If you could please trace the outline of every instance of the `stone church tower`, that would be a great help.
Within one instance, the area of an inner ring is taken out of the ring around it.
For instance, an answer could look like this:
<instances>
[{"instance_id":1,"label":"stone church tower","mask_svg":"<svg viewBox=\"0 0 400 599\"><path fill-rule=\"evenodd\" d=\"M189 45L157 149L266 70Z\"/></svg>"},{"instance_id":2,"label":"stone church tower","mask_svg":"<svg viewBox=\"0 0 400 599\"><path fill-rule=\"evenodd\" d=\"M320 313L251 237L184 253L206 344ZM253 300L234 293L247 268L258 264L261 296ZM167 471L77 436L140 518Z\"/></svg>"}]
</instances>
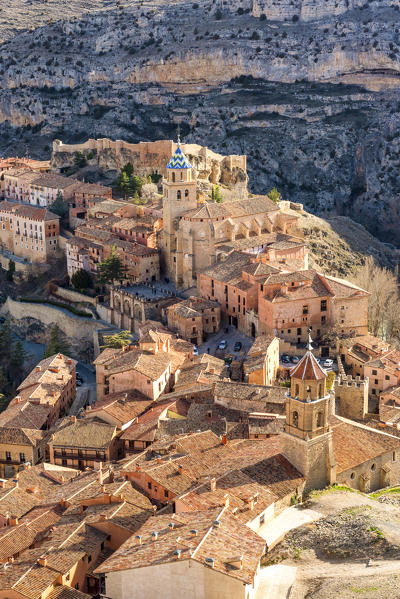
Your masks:
<instances>
[{"instance_id":1,"label":"stone church tower","mask_svg":"<svg viewBox=\"0 0 400 599\"><path fill-rule=\"evenodd\" d=\"M165 264L164 264L166 275L171 279L179 286L183 283L183 255L181 235L179 233L179 219L185 213L197 207L196 182L193 178L193 168L182 151L178 139L178 146L175 152L166 166L167 172L167 178L163 180L163 236L162 247Z\"/></svg>"},{"instance_id":2,"label":"stone church tower","mask_svg":"<svg viewBox=\"0 0 400 599\"><path fill-rule=\"evenodd\" d=\"M329 395L326 389L326 373L318 363L312 352L311 338L309 337L308 350L298 364L291 369L291 386L286 399L286 418L285 431L282 435L284 440L283 449L283 454L307 479L305 490L322 488L335 482L336 474L336 469L333 451L332 436L328 423L329 407Z\"/></svg>"}]
</instances>

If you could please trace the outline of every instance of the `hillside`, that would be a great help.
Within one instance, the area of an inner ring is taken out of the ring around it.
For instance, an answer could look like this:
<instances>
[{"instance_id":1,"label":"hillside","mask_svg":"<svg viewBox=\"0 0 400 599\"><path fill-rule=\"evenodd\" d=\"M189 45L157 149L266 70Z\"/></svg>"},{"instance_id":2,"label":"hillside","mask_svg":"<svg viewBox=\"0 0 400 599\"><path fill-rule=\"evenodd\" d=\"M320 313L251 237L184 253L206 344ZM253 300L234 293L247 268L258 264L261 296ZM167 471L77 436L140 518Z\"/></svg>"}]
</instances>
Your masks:
<instances>
[{"instance_id":1,"label":"hillside","mask_svg":"<svg viewBox=\"0 0 400 599\"><path fill-rule=\"evenodd\" d=\"M270 0L245 0L232 3L200 1L196 2L139 2L35 0L28 4L13 0L0 10L0 70L0 151L44 155L55 136L66 142L79 142L91 137L111 137L134 141L176 137L177 123L181 123L183 141L206 145L223 154L247 154L252 191L263 192L276 184L285 197L302 202L308 210L321 214L349 215L386 241L400 243L398 205L400 147L397 133L400 123L399 6L397 0L297 0L277 2Z\"/></svg>"},{"instance_id":2,"label":"hillside","mask_svg":"<svg viewBox=\"0 0 400 599\"><path fill-rule=\"evenodd\" d=\"M393 588L398 588L400 560L400 509L398 503L381 503L375 495L368 496L355 492L329 490L315 493L305 506L316 512L319 517L316 521L293 530L268 556L267 563L281 563L285 568L295 568L295 581L290 594L291 599L337 599L383 599L393 594Z\"/></svg>"}]
</instances>

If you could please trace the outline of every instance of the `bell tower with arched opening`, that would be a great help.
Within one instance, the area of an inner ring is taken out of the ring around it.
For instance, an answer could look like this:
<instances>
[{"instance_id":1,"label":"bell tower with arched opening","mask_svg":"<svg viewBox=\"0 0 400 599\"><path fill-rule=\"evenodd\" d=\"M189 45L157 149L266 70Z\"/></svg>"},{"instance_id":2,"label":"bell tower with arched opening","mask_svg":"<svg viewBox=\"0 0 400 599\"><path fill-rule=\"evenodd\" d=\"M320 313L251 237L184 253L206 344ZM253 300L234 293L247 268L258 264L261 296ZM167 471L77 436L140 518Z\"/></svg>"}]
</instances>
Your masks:
<instances>
[{"instance_id":1,"label":"bell tower with arched opening","mask_svg":"<svg viewBox=\"0 0 400 599\"><path fill-rule=\"evenodd\" d=\"M182 262L181 257L177 255L181 252L181 244L178 233L179 225L179 218L185 213L197 207L197 185L193 173L193 168L180 147L180 139L174 153L166 167L167 174L163 181L163 247L166 274L173 279L176 284L180 284L182 276L180 269Z\"/></svg>"},{"instance_id":2,"label":"bell tower with arched opening","mask_svg":"<svg viewBox=\"0 0 400 599\"><path fill-rule=\"evenodd\" d=\"M332 444L332 436L328 422L330 399L326 386L327 375L324 369L320 366L312 352L312 343L310 335L307 351L300 361L290 370L291 385L286 397L286 419L284 437L284 454L289 460L307 479L306 489L321 488L333 483L335 479L335 463Z\"/></svg>"}]
</instances>

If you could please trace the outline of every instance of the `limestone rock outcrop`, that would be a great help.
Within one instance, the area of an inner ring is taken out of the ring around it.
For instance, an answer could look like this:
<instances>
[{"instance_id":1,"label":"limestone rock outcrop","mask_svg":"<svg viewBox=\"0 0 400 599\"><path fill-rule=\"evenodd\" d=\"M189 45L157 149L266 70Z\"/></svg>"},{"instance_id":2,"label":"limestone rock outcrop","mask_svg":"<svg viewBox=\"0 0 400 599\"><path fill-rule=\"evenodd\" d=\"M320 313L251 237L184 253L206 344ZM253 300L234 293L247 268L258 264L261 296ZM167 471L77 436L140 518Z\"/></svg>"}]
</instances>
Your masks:
<instances>
[{"instance_id":1,"label":"limestone rock outcrop","mask_svg":"<svg viewBox=\"0 0 400 599\"><path fill-rule=\"evenodd\" d=\"M95 138L123 139L129 142L176 139L178 122L184 144L200 144L224 155L248 155L247 168L253 192L264 192L276 185L286 198L303 203L306 208L323 215L347 215L361 222L382 239L400 245L400 214L396 205L400 186L398 131L400 127L400 6L397 0L249 0L212 3L156 0L150 4L118 2L118 7L96 0L90 2L51 0L51 17L58 2L62 20L48 23L43 15L43 26L32 30L7 32L9 40L0 47L0 151L25 153L27 147L38 157L50 152L53 139L62 139L64 143L76 144ZM218 181L242 176L217 161L203 177ZM27 9L35 27L39 18L30 5ZM113 162L113 153L105 149L101 160ZM39 0L33 6L47 6Z\"/></svg>"}]
</instances>

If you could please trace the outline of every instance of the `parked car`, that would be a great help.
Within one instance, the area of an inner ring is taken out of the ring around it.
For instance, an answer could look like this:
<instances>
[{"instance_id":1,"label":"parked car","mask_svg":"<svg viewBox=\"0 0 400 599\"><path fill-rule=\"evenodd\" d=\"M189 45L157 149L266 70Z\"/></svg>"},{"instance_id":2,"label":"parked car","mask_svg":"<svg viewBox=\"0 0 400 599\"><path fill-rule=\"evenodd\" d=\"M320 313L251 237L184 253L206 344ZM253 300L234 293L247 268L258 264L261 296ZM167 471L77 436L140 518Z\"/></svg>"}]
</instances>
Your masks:
<instances>
[{"instance_id":1,"label":"parked car","mask_svg":"<svg viewBox=\"0 0 400 599\"><path fill-rule=\"evenodd\" d=\"M194 356L198 356L199 355L198 348L197 346L194 346L193 350L193 354Z\"/></svg>"},{"instance_id":2,"label":"parked car","mask_svg":"<svg viewBox=\"0 0 400 599\"><path fill-rule=\"evenodd\" d=\"M281 362L286 363L290 363L290 357L287 355L282 355L281 358Z\"/></svg>"},{"instance_id":3,"label":"parked car","mask_svg":"<svg viewBox=\"0 0 400 599\"><path fill-rule=\"evenodd\" d=\"M83 379L82 375L78 372L76 374L76 378L77 382L78 380L82 383L83 383Z\"/></svg>"},{"instance_id":4,"label":"parked car","mask_svg":"<svg viewBox=\"0 0 400 599\"><path fill-rule=\"evenodd\" d=\"M82 380L81 380L77 378L76 381L76 386L78 387L82 386L83 383Z\"/></svg>"},{"instance_id":5,"label":"parked car","mask_svg":"<svg viewBox=\"0 0 400 599\"><path fill-rule=\"evenodd\" d=\"M239 341L237 341L234 345L234 351L236 352L240 351L242 347L242 343Z\"/></svg>"},{"instance_id":6,"label":"parked car","mask_svg":"<svg viewBox=\"0 0 400 599\"><path fill-rule=\"evenodd\" d=\"M218 348L220 350L224 350L228 347L226 346L228 345L226 340L223 340L219 343Z\"/></svg>"},{"instance_id":7,"label":"parked car","mask_svg":"<svg viewBox=\"0 0 400 599\"><path fill-rule=\"evenodd\" d=\"M333 360L331 358L327 358L323 363L323 365L325 368L329 368L333 366Z\"/></svg>"},{"instance_id":8,"label":"parked car","mask_svg":"<svg viewBox=\"0 0 400 599\"><path fill-rule=\"evenodd\" d=\"M301 359L297 356L293 356L291 359L292 363L297 364L300 360Z\"/></svg>"}]
</instances>

